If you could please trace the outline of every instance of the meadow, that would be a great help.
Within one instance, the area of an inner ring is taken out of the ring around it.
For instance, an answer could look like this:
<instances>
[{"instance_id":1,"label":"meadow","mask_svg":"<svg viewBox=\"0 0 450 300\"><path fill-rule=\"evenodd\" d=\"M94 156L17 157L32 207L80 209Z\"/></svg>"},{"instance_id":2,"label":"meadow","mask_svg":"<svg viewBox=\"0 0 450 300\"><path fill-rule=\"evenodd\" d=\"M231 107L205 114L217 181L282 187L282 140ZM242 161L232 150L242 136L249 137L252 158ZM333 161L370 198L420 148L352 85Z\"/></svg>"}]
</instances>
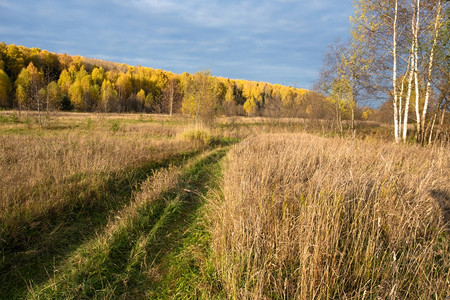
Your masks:
<instances>
[{"instance_id":1,"label":"meadow","mask_svg":"<svg viewBox=\"0 0 450 300\"><path fill-rule=\"evenodd\" d=\"M448 148L424 148L374 141L320 137L307 134L269 134L246 139L230 151L224 172L223 199L212 202L211 229L214 261L227 295L241 299L262 299L267 298L300 299L443 299L448 296L449 272L449 242L448 238L450 158Z\"/></svg>"},{"instance_id":2,"label":"meadow","mask_svg":"<svg viewBox=\"0 0 450 300\"><path fill-rule=\"evenodd\" d=\"M423 147L415 145L397 145L386 139L385 128L364 128L364 138L339 137L329 133L321 124L313 126L301 120L271 120L259 118L219 118L212 128L197 128L188 117L135 114L53 113L38 122L35 112L0 112L0 263L0 299L165 299L169 298L214 299L308 299L339 298L355 299L396 298L444 299L449 296L449 264L450 150L447 145Z\"/></svg>"}]
</instances>

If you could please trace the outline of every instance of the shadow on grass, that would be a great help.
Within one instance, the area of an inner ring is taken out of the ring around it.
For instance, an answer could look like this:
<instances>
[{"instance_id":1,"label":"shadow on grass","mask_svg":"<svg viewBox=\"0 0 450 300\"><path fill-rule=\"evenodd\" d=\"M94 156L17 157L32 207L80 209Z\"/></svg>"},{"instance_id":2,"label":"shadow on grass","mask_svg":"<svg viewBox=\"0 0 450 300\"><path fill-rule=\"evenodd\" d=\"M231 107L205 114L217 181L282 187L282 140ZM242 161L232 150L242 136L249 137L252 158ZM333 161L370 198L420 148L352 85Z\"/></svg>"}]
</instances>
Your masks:
<instances>
[{"instance_id":1,"label":"shadow on grass","mask_svg":"<svg viewBox=\"0 0 450 300\"><path fill-rule=\"evenodd\" d=\"M172 277L167 280L170 263L170 256L179 251L183 245L183 241L187 233L198 217L197 211L204 203L204 198L216 177L216 172L220 170L219 161L224 157L226 150L222 148L214 151L208 155L197 160L192 166L184 170L178 187L165 193L158 198L138 209L139 216L131 227L117 233L101 251L95 251L95 238L87 242L84 250L73 252L72 257L65 266L64 274L58 274L55 281L51 280L37 289L32 296L38 298L115 298L133 299L169 295L172 289L171 285L176 285ZM157 269L159 274L154 276L150 273ZM83 262L74 264L74 260ZM186 268L186 272L192 271ZM80 261L76 258L81 256Z\"/></svg>"},{"instance_id":2,"label":"shadow on grass","mask_svg":"<svg viewBox=\"0 0 450 300\"><path fill-rule=\"evenodd\" d=\"M124 207L131 199L133 192L140 184L144 180L156 170L171 165L180 165L187 159L198 154L198 151L175 155L159 162L149 162L139 167L109 174L100 174L100 186L83 191L79 190L82 185L76 184L67 190L65 197L76 200L72 203L68 200L66 205L56 211L49 211L42 215L20 232L19 237L3 236L0 240L1 251L0 270L0 299L8 299L23 298L27 291L27 286L31 284L38 284L46 280L60 262L84 242L94 236L96 231L104 226L107 222L109 217L116 211ZM83 179L81 174L79 178L74 177L69 180L76 182Z\"/></svg>"},{"instance_id":3,"label":"shadow on grass","mask_svg":"<svg viewBox=\"0 0 450 300\"><path fill-rule=\"evenodd\" d=\"M430 192L432 196L438 205L441 211L442 216L447 230L448 231L450 232L450 196L445 190L441 190L435 189Z\"/></svg>"}]
</instances>

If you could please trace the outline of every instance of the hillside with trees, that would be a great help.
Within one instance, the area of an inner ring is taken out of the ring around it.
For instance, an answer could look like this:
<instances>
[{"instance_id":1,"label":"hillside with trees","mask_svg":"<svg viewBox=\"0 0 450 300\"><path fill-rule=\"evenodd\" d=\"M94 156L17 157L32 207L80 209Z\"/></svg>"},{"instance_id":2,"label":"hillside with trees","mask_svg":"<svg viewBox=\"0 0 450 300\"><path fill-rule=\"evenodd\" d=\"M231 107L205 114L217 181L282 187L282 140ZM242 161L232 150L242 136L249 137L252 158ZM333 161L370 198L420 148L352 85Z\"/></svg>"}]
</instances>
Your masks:
<instances>
[{"instance_id":1,"label":"hillside with trees","mask_svg":"<svg viewBox=\"0 0 450 300\"><path fill-rule=\"evenodd\" d=\"M203 86L213 101L207 109L212 109L219 114L228 115L271 115L275 114L279 116L292 114L293 109L299 114L307 114L311 110L306 104L309 98L318 96L306 90L267 83L214 77L209 72L175 74L171 72L138 66L137 67L77 56L70 56L66 54L57 54L36 48L30 48L2 43L0 47L0 77L1 83L0 106L7 109L56 110L73 110L83 112L99 111L104 112L135 112L158 113L191 113L192 90ZM205 75L209 80L204 81Z\"/></svg>"}]
</instances>

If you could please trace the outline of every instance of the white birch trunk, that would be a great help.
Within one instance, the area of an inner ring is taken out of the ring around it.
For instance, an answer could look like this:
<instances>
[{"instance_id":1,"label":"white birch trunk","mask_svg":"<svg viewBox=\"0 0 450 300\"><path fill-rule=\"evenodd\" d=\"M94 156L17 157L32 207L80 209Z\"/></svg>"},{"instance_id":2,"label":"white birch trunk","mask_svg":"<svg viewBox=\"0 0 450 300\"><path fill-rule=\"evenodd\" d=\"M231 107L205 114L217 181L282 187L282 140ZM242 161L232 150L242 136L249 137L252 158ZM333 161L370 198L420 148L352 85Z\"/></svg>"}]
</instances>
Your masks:
<instances>
[{"instance_id":1,"label":"white birch trunk","mask_svg":"<svg viewBox=\"0 0 450 300\"><path fill-rule=\"evenodd\" d=\"M415 44L414 39L412 39L410 52L410 56L408 62L407 74L409 70L408 85L408 89L405 104L403 123L403 134L402 139L404 143L405 141L406 143L408 118L410 101L411 98L412 82L414 72L415 62L415 55L414 57L415 49ZM413 16L411 20L411 26L413 34L414 36L415 26L415 16Z\"/></svg>"},{"instance_id":2,"label":"white birch trunk","mask_svg":"<svg viewBox=\"0 0 450 300\"><path fill-rule=\"evenodd\" d=\"M408 62L408 64L404 74L402 78L400 94L399 101L399 133L401 136L402 132L402 123L403 125L402 118L402 114L405 114L406 118L407 117L407 113L404 113L403 110L403 106L402 108L403 102L403 98L405 86L405 82L408 72L409 74L410 68L411 60L409 57ZM407 108L409 109L409 102ZM406 96L405 98L405 103L406 101Z\"/></svg>"},{"instance_id":3,"label":"white birch trunk","mask_svg":"<svg viewBox=\"0 0 450 300\"><path fill-rule=\"evenodd\" d=\"M421 126L420 113L420 106L419 99L420 99L418 79L418 38L419 27L420 11L420 0L416 0L416 23L414 27L413 34L413 39L415 47L414 48L414 73L415 91L416 95L415 96L416 116L417 126L417 140L420 141L420 137L423 129Z\"/></svg>"},{"instance_id":4,"label":"white birch trunk","mask_svg":"<svg viewBox=\"0 0 450 300\"><path fill-rule=\"evenodd\" d=\"M399 1L395 0L395 9L393 25L393 75L392 79L393 87L394 98L393 102L394 110L394 129L395 143L399 143L400 139L399 134L398 111L397 102L398 102L397 81L397 28L398 6L398 2Z\"/></svg>"},{"instance_id":5,"label":"white birch trunk","mask_svg":"<svg viewBox=\"0 0 450 300\"><path fill-rule=\"evenodd\" d=\"M402 78L401 87L398 101L399 103L399 109L398 107L399 114L398 112L399 120L398 119L399 126L399 132L401 135L402 129L402 118L403 106L402 108L403 102L404 87L404 83L406 76L406 72L405 74Z\"/></svg>"},{"instance_id":6,"label":"white birch trunk","mask_svg":"<svg viewBox=\"0 0 450 300\"><path fill-rule=\"evenodd\" d=\"M414 69L414 54L413 56L414 48L414 43L411 43L411 53L409 57L409 61L408 66L410 65L410 66L407 70L407 74L409 71L408 84L408 91L406 95L405 104L405 110L403 120L403 142L407 141L406 140L406 136L408 133L408 121L409 105L411 98L412 81L413 77Z\"/></svg>"},{"instance_id":7,"label":"white birch trunk","mask_svg":"<svg viewBox=\"0 0 450 300\"><path fill-rule=\"evenodd\" d=\"M430 54L428 69L426 88L425 95L425 99L422 114L422 129L426 128L425 127L426 116L428 108L431 83L431 79L433 66L434 55L434 51L437 41L437 39L439 31L439 24L441 9L441 1L439 0L437 9L436 13L436 17L434 25L434 33L433 42ZM422 140L425 140L425 132L423 132L422 135ZM431 140L431 132L430 134L430 142Z\"/></svg>"},{"instance_id":8,"label":"white birch trunk","mask_svg":"<svg viewBox=\"0 0 450 300\"><path fill-rule=\"evenodd\" d=\"M409 71L408 84L408 90L405 102L404 116L403 121L404 122L403 127L403 136L402 138L404 142L406 141L407 133L408 116L409 110L410 101L411 97L412 84L414 65L414 56L412 52L410 55L411 67ZM414 45L413 44L411 51L413 51L414 47Z\"/></svg>"},{"instance_id":9,"label":"white birch trunk","mask_svg":"<svg viewBox=\"0 0 450 300\"><path fill-rule=\"evenodd\" d=\"M433 131L436 118L436 113L433 118L433 119L429 135L429 139L428 144L431 144L432 140Z\"/></svg>"}]
</instances>

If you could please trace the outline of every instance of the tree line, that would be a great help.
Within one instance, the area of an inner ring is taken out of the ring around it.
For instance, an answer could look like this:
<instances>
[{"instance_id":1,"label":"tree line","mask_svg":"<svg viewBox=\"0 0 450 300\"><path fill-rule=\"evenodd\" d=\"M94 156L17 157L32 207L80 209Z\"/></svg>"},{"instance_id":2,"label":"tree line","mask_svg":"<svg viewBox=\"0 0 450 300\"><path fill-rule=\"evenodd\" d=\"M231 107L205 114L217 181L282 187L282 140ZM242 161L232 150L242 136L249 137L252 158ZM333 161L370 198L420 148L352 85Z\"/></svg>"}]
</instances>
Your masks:
<instances>
[{"instance_id":1,"label":"tree line","mask_svg":"<svg viewBox=\"0 0 450 300\"><path fill-rule=\"evenodd\" d=\"M137 67L76 56L52 53L44 50L0 43L0 107L10 109L47 111L56 110L71 110L83 112L97 111L102 112L130 112L163 113L167 114L180 113L188 114L207 124L214 115L243 116L298 117L320 119L332 118L334 114L330 99L314 92L303 89L261 82L214 77L207 71L201 71L194 74L185 73L180 74L138 66ZM362 110L357 116L363 116Z\"/></svg>"}]
</instances>

